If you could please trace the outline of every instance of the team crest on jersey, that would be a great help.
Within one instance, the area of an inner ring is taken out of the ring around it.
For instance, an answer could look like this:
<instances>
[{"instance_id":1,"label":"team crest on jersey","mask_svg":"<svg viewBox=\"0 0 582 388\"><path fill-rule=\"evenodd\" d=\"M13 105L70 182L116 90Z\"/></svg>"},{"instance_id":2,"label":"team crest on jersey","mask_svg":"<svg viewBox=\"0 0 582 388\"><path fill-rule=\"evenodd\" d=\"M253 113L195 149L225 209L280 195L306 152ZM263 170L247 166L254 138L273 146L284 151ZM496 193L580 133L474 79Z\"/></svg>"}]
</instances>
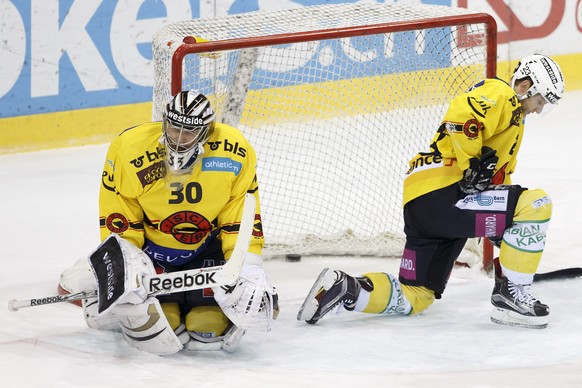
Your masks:
<instances>
[{"instance_id":1,"label":"team crest on jersey","mask_svg":"<svg viewBox=\"0 0 582 388\"><path fill-rule=\"evenodd\" d=\"M483 128L484 128L482 123L476 119L471 119L464 123L463 128L463 132L468 139L474 139L478 137L479 131L483 130Z\"/></svg>"},{"instance_id":2,"label":"team crest on jersey","mask_svg":"<svg viewBox=\"0 0 582 388\"><path fill-rule=\"evenodd\" d=\"M164 233L172 235L176 240L184 244L190 244L195 245L202 241L212 230L212 223L209 221L202 215L198 213L190 211L180 211L171 215L158 224L159 230Z\"/></svg>"},{"instance_id":3,"label":"team crest on jersey","mask_svg":"<svg viewBox=\"0 0 582 388\"><path fill-rule=\"evenodd\" d=\"M107 218L105 223L108 230L114 233L120 234L126 231L129 227L129 223L127 219L123 214L119 213L111 213Z\"/></svg>"}]
</instances>

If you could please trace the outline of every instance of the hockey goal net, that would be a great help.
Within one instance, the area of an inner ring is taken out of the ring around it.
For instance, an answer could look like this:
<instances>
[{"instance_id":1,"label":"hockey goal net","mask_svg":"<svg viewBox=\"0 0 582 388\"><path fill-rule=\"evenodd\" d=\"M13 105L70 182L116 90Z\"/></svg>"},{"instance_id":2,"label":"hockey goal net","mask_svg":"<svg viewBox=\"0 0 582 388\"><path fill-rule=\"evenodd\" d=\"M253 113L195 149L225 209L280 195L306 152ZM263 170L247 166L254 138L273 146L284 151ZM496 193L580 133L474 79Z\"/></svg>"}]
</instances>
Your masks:
<instances>
[{"instance_id":1,"label":"hockey goal net","mask_svg":"<svg viewBox=\"0 0 582 388\"><path fill-rule=\"evenodd\" d=\"M494 76L496 71L496 25L491 16L463 9L429 5L337 4L272 11L261 11L217 18L190 20L168 25L156 33L153 40L155 79L153 102L153 120L160 120L163 109L171 95L183 89L196 89L210 97L220 120L243 131L257 152L263 226L266 239L265 255L271 257L290 253L309 254L400 256L403 248L402 183L409 159L417 152L426 150L451 98L485 77ZM461 258L465 261L481 260L482 254L476 244L469 244Z\"/></svg>"}]
</instances>

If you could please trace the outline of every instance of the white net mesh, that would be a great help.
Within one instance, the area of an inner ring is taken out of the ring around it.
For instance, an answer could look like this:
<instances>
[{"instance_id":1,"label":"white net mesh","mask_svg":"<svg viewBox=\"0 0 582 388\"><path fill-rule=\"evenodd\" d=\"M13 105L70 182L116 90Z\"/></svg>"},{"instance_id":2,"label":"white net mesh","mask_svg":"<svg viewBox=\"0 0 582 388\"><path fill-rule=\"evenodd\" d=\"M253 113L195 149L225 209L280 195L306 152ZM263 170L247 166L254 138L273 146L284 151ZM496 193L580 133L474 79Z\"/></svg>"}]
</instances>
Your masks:
<instances>
[{"instance_id":1,"label":"white net mesh","mask_svg":"<svg viewBox=\"0 0 582 388\"><path fill-rule=\"evenodd\" d=\"M172 57L186 35L200 37L210 41L237 40L241 49L185 55L181 79L181 89L196 89L210 97L220 120L237 127L243 131L257 151L263 225L267 244L264 255L301 254L343 254L399 256L403 249L402 182L408 161L416 152L426 150L451 98L485 77L487 54L485 35L487 28L483 23L458 25L453 16L472 15L469 10L435 6L410 6L378 4L344 4L309 7L269 12L263 11L220 18L185 21L167 26L154 35L155 80L153 118L160 121L162 111L171 94ZM451 26L422 25L428 20L450 20ZM331 34L311 40L309 32L331 30ZM386 24L386 30L369 32L368 27ZM355 27L349 36L337 37L347 27ZM406 31L394 32L392 25L399 25ZM272 40L267 44L259 37L267 37Z\"/></svg>"}]
</instances>

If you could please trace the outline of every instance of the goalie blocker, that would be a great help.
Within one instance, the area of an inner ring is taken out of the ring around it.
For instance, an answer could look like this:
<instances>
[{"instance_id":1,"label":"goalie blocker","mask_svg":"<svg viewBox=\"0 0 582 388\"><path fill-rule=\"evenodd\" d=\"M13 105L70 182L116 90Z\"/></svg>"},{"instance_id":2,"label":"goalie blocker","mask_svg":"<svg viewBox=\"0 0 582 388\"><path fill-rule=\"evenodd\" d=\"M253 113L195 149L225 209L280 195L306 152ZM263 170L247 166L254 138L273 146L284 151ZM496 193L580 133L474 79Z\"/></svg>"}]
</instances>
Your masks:
<instances>
[{"instance_id":1,"label":"goalie blocker","mask_svg":"<svg viewBox=\"0 0 582 388\"><path fill-rule=\"evenodd\" d=\"M153 296L218 286L224 284L219 274L223 272L223 266L218 266L178 272L156 275L153 266L147 257L140 250L124 240L116 234L111 234L88 258L97 281L98 296L99 304L98 313L103 313L118 303L131 302L128 298L131 294L137 293L146 296Z\"/></svg>"}]
</instances>

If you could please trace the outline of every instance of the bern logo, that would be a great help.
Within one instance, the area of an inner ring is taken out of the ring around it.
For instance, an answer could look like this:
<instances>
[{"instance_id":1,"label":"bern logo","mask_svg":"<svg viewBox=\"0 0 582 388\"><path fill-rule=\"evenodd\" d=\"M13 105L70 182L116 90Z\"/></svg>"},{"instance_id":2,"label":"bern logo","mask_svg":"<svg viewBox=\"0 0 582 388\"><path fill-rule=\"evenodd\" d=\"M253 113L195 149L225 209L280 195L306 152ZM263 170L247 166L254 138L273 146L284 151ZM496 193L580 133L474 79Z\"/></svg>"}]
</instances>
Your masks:
<instances>
[{"instance_id":1,"label":"bern logo","mask_svg":"<svg viewBox=\"0 0 582 388\"><path fill-rule=\"evenodd\" d=\"M475 139L478 135L480 130L484 128L482 123L475 119L471 119L464 123L463 130L464 134L466 135L468 139Z\"/></svg>"}]
</instances>

